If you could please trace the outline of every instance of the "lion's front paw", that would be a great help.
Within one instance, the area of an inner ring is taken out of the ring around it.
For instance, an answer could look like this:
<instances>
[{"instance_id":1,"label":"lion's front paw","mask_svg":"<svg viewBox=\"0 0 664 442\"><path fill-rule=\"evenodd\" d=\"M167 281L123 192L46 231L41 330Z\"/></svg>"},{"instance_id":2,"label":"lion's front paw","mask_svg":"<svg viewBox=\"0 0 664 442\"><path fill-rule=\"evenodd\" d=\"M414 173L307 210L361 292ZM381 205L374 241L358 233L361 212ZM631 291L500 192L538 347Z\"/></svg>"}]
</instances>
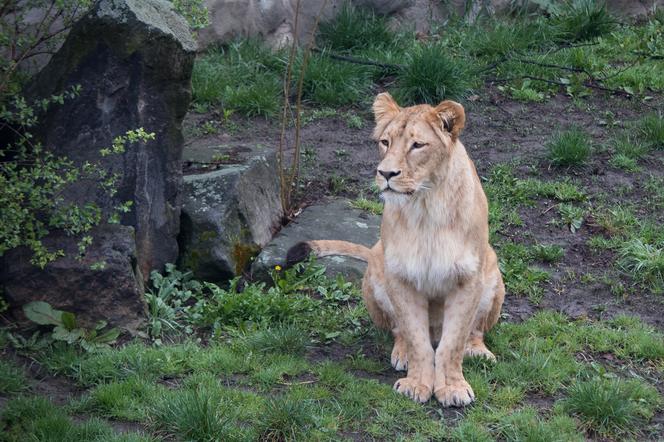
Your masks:
<instances>
[{"instance_id":1,"label":"lion's front paw","mask_svg":"<svg viewBox=\"0 0 664 442\"><path fill-rule=\"evenodd\" d=\"M394 369L398 371L407 371L408 367L407 348L403 341L396 341L392 350L391 357L391 364Z\"/></svg>"},{"instance_id":2,"label":"lion's front paw","mask_svg":"<svg viewBox=\"0 0 664 442\"><path fill-rule=\"evenodd\" d=\"M393 388L398 392L405 395L415 401L420 403L424 403L428 401L432 394L432 387L421 383L418 379L417 379L407 377L397 380Z\"/></svg>"},{"instance_id":3,"label":"lion's front paw","mask_svg":"<svg viewBox=\"0 0 664 442\"><path fill-rule=\"evenodd\" d=\"M434 393L437 400L445 407L453 406L458 407L467 405L473 402L475 398L474 392L469 384L464 380L462 380L446 386L436 389Z\"/></svg>"}]
</instances>

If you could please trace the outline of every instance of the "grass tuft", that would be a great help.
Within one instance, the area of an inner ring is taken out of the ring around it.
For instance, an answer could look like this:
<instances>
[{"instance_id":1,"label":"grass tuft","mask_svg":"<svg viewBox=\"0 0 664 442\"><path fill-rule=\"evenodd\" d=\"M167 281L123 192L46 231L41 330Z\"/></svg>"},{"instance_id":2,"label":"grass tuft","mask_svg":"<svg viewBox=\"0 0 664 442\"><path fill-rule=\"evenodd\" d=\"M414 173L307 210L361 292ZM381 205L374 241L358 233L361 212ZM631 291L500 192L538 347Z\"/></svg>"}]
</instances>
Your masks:
<instances>
[{"instance_id":1,"label":"grass tuft","mask_svg":"<svg viewBox=\"0 0 664 442\"><path fill-rule=\"evenodd\" d=\"M442 45L432 44L426 44L415 48L408 56L404 69L397 74L397 89L394 94L403 105L426 103L434 105L445 99L460 99L467 95L473 85L471 81L472 75L468 67L469 62L455 59L447 55L449 50Z\"/></svg>"},{"instance_id":2,"label":"grass tuft","mask_svg":"<svg viewBox=\"0 0 664 442\"><path fill-rule=\"evenodd\" d=\"M292 325L278 325L276 326L256 331L243 337L242 344L249 350L259 353L271 353L285 355L301 355L305 353L310 344L308 333Z\"/></svg>"},{"instance_id":3,"label":"grass tuft","mask_svg":"<svg viewBox=\"0 0 664 442\"><path fill-rule=\"evenodd\" d=\"M649 114L642 118L637 125L637 132L642 141L649 147L652 149L660 150L664 150L664 117L660 114Z\"/></svg>"},{"instance_id":4,"label":"grass tuft","mask_svg":"<svg viewBox=\"0 0 664 442\"><path fill-rule=\"evenodd\" d=\"M590 140L588 134L579 128L574 127L569 130L558 133L553 138L548 144L549 153L549 157L553 164L557 166L579 166L584 164L590 155L591 147Z\"/></svg>"},{"instance_id":5,"label":"grass tuft","mask_svg":"<svg viewBox=\"0 0 664 442\"><path fill-rule=\"evenodd\" d=\"M201 388L200 389L188 390L174 392L161 400L151 411L154 426L161 431L168 435L186 440L206 441L229 440L241 440L241 433L232 425L231 407L224 402L220 394L215 389Z\"/></svg>"},{"instance_id":6,"label":"grass tuft","mask_svg":"<svg viewBox=\"0 0 664 442\"><path fill-rule=\"evenodd\" d=\"M559 41L565 42L586 41L609 33L616 28L616 22L607 9L606 5L603 1L589 0L566 0L561 7L557 8L554 12L552 20L556 36Z\"/></svg>"},{"instance_id":7,"label":"grass tuft","mask_svg":"<svg viewBox=\"0 0 664 442\"><path fill-rule=\"evenodd\" d=\"M313 404L309 401L298 401L282 397L270 399L266 405L263 414L259 416L257 425L259 429L260 435L259 439L266 441L273 441L296 440L305 435L307 430L312 427L315 421L311 411Z\"/></svg>"},{"instance_id":8,"label":"grass tuft","mask_svg":"<svg viewBox=\"0 0 664 442\"><path fill-rule=\"evenodd\" d=\"M636 279L650 284L652 290L661 291L664 289L664 247L658 246L644 242L641 238L635 238L622 244L618 252L619 256L618 265Z\"/></svg>"},{"instance_id":9,"label":"grass tuft","mask_svg":"<svg viewBox=\"0 0 664 442\"><path fill-rule=\"evenodd\" d=\"M322 45L336 51L346 51L369 48L378 48L390 45L393 41L392 32L388 29L385 18L377 15L371 10L357 7L347 0L342 5L338 13L334 19L321 23L319 29L319 35Z\"/></svg>"},{"instance_id":10,"label":"grass tuft","mask_svg":"<svg viewBox=\"0 0 664 442\"><path fill-rule=\"evenodd\" d=\"M587 427L603 434L638 433L640 425L652 417L661 400L656 390L640 381L615 379L595 378L590 380L575 383L567 390L568 397L563 402L563 406L567 411L575 414L585 423Z\"/></svg>"}]
</instances>

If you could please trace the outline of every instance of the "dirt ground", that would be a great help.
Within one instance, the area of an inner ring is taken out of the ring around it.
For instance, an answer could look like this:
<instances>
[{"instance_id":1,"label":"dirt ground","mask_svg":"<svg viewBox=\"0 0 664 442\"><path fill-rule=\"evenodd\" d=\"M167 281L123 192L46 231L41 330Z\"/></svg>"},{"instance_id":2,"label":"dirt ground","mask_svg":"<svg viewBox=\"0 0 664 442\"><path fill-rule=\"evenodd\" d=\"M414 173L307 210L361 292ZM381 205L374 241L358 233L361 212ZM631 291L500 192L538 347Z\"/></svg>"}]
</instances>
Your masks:
<instances>
[{"instance_id":1,"label":"dirt ground","mask_svg":"<svg viewBox=\"0 0 664 442\"><path fill-rule=\"evenodd\" d=\"M487 87L481 96L472 96L462 103L466 110L466 126L461 138L481 177L485 177L496 164L516 162L517 177L556 180L568 176L589 195L588 205L592 206L599 194L609 205L633 202L645 212L639 203L644 193L644 182L651 176L662 178L664 152L658 151L647 159L638 173L629 173L608 165L610 154L603 146L614 133L645 114L662 108L664 97L655 97L647 102L601 92L579 100L560 94L542 103L527 103L511 100L492 87ZM610 285L601 282L583 283L579 277L586 272L598 276L611 271L612 253L592 251L586 241L602 229L587 218L576 234L550 223L557 215L547 201L538 201L537 205L519 210L525 226L507 228L499 232L500 236L517 242L557 244L565 248L564 258L558 263L545 268L552 274L540 303L536 305L524 297L507 296L503 310L508 320L519 321L531 316L537 309L553 309L574 317L606 318L622 313L639 316L649 324L664 330L664 297L634 287L625 298L612 294ZM360 109L338 109L335 116L311 119L302 129L302 175L294 198L293 211L331 195L353 198L369 194L379 153L371 137L373 124L369 101ZM196 152L207 146L214 146L222 153L220 163L239 161L257 148L275 150L279 143L279 122L260 118L248 119L235 116L215 134L202 135L194 130L207 121L218 119L219 115L190 113L184 123L187 147L185 154L185 173L190 173L198 167L214 168L216 164L195 164ZM546 144L557 131L566 129L573 125L580 126L592 136L594 147L590 160L581 168L563 169L552 167L547 158ZM345 119L350 111L363 119L363 128L350 128ZM630 287L634 282L614 271L615 279ZM663 213L636 213L652 217L664 222ZM295 131L290 127L287 139L292 143ZM306 108L304 114L312 114L314 109Z\"/></svg>"}]
</instances>

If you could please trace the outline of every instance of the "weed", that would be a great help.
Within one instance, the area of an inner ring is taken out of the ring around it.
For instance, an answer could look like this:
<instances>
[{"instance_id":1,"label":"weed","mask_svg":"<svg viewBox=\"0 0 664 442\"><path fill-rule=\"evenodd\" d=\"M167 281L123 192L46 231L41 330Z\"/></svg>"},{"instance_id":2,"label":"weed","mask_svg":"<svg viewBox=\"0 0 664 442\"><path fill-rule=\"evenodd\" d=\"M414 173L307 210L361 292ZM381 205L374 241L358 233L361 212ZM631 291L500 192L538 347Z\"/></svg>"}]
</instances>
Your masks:
<instances>
[{"instance_id":1,"label":"weed","mask_svg":"<svg viewBox=\"0 0 664 442\"><path fill-rule=\"evenodd\" d=\"M549 142L547 146L549 150L549 157L553 164L557 166L579 166L584 164L589 156L591 150L589 136L582 130L576 127L569 130L561 132L555 135L553 139Z\"/></svg>"},{"instance_id":2,"label":"weed","mask_svg":"<svg viewBox=\"0 0 664 442\"><path fill-rule=\"evenodd\" d=\"M347 181L345 177L339 175L333 174L329 179L329 188L332 194L341 194L346 191L347 185Z\"/></svg>"},{"instance_id":3,"label":"weed","mask_svg":"<svg viewBox=\"0 0 664 442\"><path fill-rule=\"evenodd\" d=\"M664 150L664 116L657 114L649 114L642 118L637 124L637 132L641 140L651 149Z\"/></svg>"},{"instance_id":4,"label":"weed","mask_svg":"<svg viewBox=\"0 0 664 442\"><path fill-rule=\"evenodd\" d=\"M585 216L585 209L569 204L560 204L558 207L558 211L561 217L563 224L567 226L573 234L582 226Z\"/></svg>"},{"instance_id":5,"label":"weed","mask_svg":"<svg viewBox=\"0 0 664 442\"><path fill-rule=\"evenodd\" d=\"M193 308L188 302L197 293L201 291L202 287L198 281L192 280L193 273L189 272L184 273L180 271L172 264L166 264L164 276L155 270L151 274L151 287L145 294L145 299L148 306L148 316L149 320L148 331L151 337L160 343L163 333L183 331L191 333L192 329L190 324L183 324L184 320L193 319Z\"/></svg>"},{"instance_id":6,"label":"weed","mask_svg":"<svg viewBox=\"0 0 664 442\"><path fill-rule=\"evenodd\" d=\"M602 434L638 433L642 422L649 420L652 416L661 399L656 390L640 381L634 379L628 381L617 379L594 378L587 381L578 381L571 385L567 392L568 398L562 401L564 408L584 421L588 428L592 428Z\"/></svg>"},{"instance_id":7,"label":"weed","mask_svg":"<svg viewBox=\"0 0 664 442\"><path fill-rule=\"evenodd\" d=\"M439 44L426 44L415 48L412 52L408 53L405 68L397 74L397 87L395 94L398 100L404 104L415 104L426 103L434 105L445 99L460 99L466 95L473 85L473 76L470 71L468 62L454 59L448 55L449 51L443 46Z\"/></svg>"},{"instance_id":8,"label":"weed","mask_svg":"<svg viewBox=\"0 0 664 442\"><path fill-rule=\"evenodd\" d=\"M41 301L33 301L23 306L23 310L27 318L37 324L54 326L51 336L53 340L63 341L69 344L77 344L87 351L92 351L104 348L108 348L109 344L115 343L120 333L117 328L113 328L103 331L107 325L106 321L100 321L95 325L93 329L86 329L78 326L76 318L73 313L54 309L47 302Z\"/></svg>"},{"instance_id":9,"label":"weed","mask_svg":"<svg viewBox=\"0 0 664 442\"><path fill-rule=\"evenodd\" d=\"M347 112L343 114L343 116L347 126L352 129L362 129L364 126L364 120L358 115L352 112Z\"/></svg>"},{"instance_id":10,"label":"weed","mask_svg":"<svg viewBox=\"0 0 664 442\"><path fill-rule=\"evenodd\" d=\"M498 246L499 264L508 292L517 295L524 295L537 304L541 298L543 290L540 284L549 280L549 273L529 265L533 259L528 250L522 244L508 243Z\"/></svg>"},{"instance_id":11,"label":"weed","mask_svg":"<svg viewBox=\"0 0 664 442\"><path fill-rule=\"evenodd\" d=\"M548 263L554 263L560 261L564 256L564 250L561 246L555 245L550 245L538 244L532 247L533 257L538 260Z\"/></svg>"},{"instance_id":12,"label":"weed","mask_svg":"<svg viewBox=\"0 0 664 442\"><path fill-rule=\"evenodd\" d=\"M338 13L334 19L320 24L319 35L322 45L337 51L347 51L366 48L375 48L389 46L393 41L392 32L387 28L386 19L376 15L370 10L354 6L351 1L345 0Z\"/></svg>"}]
</instances>

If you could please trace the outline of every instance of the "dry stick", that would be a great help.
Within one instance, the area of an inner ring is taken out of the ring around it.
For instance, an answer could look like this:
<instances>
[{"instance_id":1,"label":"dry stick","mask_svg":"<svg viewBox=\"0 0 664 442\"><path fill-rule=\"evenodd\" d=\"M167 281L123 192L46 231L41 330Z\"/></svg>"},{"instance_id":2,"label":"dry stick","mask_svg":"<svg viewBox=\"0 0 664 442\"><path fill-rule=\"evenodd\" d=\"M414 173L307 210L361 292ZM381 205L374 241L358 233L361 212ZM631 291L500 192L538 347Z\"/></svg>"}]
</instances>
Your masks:
<instances>
[{"instance_id":1,"label":"dry stick","mask_svg":"<svg viewBox=\"0 0 664 442\"><path fill-rule=\"evenodd\" d=\"M385 69L402 69L405 67L403 65L393 64L389 64L381 63L370 60L362 60L352 57L333 54L327 51L316 48L310 49L314 52L319 53L332 59L343 61L356 64L366 65L379 67Z\"/></svg>"},{"instance_id":2,"label":"dry stick","mask_svg":"<svg viewBox=\"0 0 664 442\"><path fill-rule=\"evenodd\" d=\"M286 181L286 173L283 164L283 156L286 134L286 129L288 117L289 101L290 88L292 77L292 68L294 63L295 55L297 48L297 41L300 5L300 0L297 0L295 12L293 35L294 36L289 57L286 75L284 79L284 99L281 130L277 161L278 163L280 183L280 196L282 207L286 213L289 209L289 195L290 191Z\"/></svg>"},{"instance_id":3,"label":"dry stick","mask_svg":"<svg viewBox=\"0 0 664 442\"><path fill-rule=\"evenodd\" d=\"M316 32L321 17L328 0L324 0L322 4L311 31L310 39L303 54L302 64L300 70L300 76L298 80L296 104L295 147L294 148L293 161L289 178L288 198L287 202L289 206L292 189L291 185L294 183L299 171L300 142L301 122L301 104L303 85L307 64L311 49L314 45Z\"/></svg>"}]
</instances>

